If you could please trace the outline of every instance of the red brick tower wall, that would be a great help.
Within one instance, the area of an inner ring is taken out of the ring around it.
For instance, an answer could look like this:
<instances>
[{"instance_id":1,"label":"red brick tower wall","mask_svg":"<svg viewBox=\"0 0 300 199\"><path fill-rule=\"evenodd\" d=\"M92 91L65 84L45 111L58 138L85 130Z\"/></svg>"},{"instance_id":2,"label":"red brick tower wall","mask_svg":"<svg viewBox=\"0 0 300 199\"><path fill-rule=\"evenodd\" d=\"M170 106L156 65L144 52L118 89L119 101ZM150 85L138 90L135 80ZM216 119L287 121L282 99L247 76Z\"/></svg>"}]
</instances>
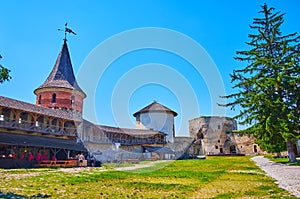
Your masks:
<instances>
[{"instance_id":1,"label":"red brick tower wall","mask_svg":"<svg viewBox=\"0 0 300 199\"><path fill-rule=\"evenodd\" d=\"M41 91L37 93L36 94L36 103L37 105L49 108L53 108L57 109L62 108L60 109L74 110L80 113L82 113L83 101L83 96L79 94L77 93L79 92L62 91L54 90L50 91L47 89L49 91ZM54 95L56 96L54 98L53 94Z\"/></svg>"}]
</instances>

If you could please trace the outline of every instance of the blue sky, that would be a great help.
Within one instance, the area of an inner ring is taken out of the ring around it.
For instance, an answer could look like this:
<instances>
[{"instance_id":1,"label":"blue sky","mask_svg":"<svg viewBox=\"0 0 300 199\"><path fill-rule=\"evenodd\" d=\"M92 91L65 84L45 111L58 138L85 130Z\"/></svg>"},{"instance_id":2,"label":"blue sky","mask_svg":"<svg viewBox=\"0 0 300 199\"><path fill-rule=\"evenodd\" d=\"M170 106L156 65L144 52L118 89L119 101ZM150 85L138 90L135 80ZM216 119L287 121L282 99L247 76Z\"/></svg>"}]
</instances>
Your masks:
<instances>
[{"instance_id":1,"label":"blue sky","mask_svg":"<svg viewBox=\"0 0 300 199\"><path fill-rule=\"evenodd\" d=\"M1 85L0 90L1 95L35 104L35 96L32 91L43 83L52 69L62 44L63 33L56 30L63 27L67 21L70 28L76 32L76 36L68 35L68 43L74 69L83 88L88 94L84 108L84 118L101 124L125 127L134 127L135 123L132 114L155 100L179 113L175 121L177 135L188 135L188 120L203 115L221 115L232 116L238 113L218 107L211 99L223 92L229 95L232 91L229 74L236 68L244 65L233 60L236 51L248 49L244 42L249 41L247 36L251 31L249 27L255 17L259 17L260 5L266 2L277 10L286 13L282 33L300 32L299 15L300 2L296 0L281 1L277 0L262 1L218 0L206 1L202 0L186 1L166 0L162 1L87 1L50 1L46 2L34 1L1 1L1 12L0 53L3 57L0 62L11 70L12 80ZM144 48L136 49L132 48L116 57L105 67L105 71L99 75L95 81L91 78L97 69L102 67L107 54L117 52L119 48L127 47L138 41ZM157 36L151 33L151 28L166 31L166 39L161 41L162 47L149 47L141 42L155 40ZM197 56L199 54L199 63L209 57L212 62L195 67L193 62L185 58L189 55ZM190 48L191 43L176 40L177 36L196 43L202 50ZM127 34L143 30L146 34L140 34L139 38L130 40ZM175 53L170 49L180 46L189 52ZM92 68L88 64L92 54L96 57L95 64ZM168 34L173 35L176 39L168 40ZM214 86L220 88L215 90L210 89ZM164 48L167 44L171 48ZM116 44L111 43L118 40ZM218 84L220 79L222 84Z\"/></svg>"}]
</instances>

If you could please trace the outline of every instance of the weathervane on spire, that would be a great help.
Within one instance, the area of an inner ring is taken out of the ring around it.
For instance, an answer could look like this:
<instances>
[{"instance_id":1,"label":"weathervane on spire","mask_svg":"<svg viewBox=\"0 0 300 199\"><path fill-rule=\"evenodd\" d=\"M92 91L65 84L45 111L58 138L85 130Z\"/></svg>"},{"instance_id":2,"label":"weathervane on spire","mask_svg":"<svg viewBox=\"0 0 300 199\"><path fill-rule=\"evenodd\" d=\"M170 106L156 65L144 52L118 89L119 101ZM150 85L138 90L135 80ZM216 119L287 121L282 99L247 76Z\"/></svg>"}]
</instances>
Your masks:
<instances>
[{"instance_id":1,"label":"weathervane on spire","mask_svg":"<svg viewBox=\"0 0 300 199\"><path fill-rule=\"evenodd\" d=\"M77 34L74 32L74 31L67 27L67 25L69 24L65 23L65 28L63 29L58 29L58 31L64 31L65 36L64 40L67 41L66 37L67 33L71 33L75 35Z\"/></svg>"}]
</instances>

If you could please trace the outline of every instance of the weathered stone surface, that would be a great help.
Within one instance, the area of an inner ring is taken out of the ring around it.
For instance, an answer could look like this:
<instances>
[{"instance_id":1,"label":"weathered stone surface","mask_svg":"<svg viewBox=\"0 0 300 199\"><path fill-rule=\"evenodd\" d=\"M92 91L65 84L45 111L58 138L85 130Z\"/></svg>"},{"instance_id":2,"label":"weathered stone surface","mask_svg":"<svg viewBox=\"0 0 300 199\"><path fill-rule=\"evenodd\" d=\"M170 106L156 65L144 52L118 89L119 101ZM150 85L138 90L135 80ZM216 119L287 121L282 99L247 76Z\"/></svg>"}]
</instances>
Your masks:
<instances>
[{"instance_id":1,"label":"weathered stone surface","mask_svg":"<svg viewBox=\"0 0 300 199\"><path fill-rule=\"evenodd\" d=\"M260 149L260 148L255 142L255 138L251 135L243 135L235 134L235 138L237 146L239 153L241 153L247 155L254 155L261 154L265 154L267 153Z\"/></svg>"},{"instance_id":2,"label":"weathered stone surface","mask_svg":"<svg viewBox=\"0 0 300 199\"><path fill-rule=\"evenodd\" d=\"M196 140L192 148L190 149L193 154L206 155L223 154L238 153L234 135L232 131L237 129L237 125L236 121L228 117L210 116L201 116L203 117L196 118L189 121L189 126L190 136Z\"/></svg>"},{"instance_id":3,"label":"weathered stone surface","mask_svg":"<svg viewBox=\"0 0 300 199\"><path fill-rule=\"evenodd\" d=\"M177 156L179 156L186 152L187 152L187 151L190 147L194 139L195 138L187 137L175 137L173 143L168 143L168 146L174 151L175 151Z\"/></svg>"}]
</instances>

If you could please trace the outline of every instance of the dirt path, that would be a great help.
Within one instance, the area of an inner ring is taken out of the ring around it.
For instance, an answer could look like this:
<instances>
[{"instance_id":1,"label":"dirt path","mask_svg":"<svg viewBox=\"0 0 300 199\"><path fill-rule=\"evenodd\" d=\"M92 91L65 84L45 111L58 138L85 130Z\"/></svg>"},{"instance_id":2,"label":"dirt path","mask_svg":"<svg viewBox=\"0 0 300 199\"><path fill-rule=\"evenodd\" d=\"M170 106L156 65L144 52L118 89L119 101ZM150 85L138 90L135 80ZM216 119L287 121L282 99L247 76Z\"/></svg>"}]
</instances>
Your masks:
<instances>
[{"instance_id":1,"label":"dirt path","mask_svg":"<svg viewBox=\"0 0 300 199\"><path fill-rule=\"evenodd\" d=\"M257 156L252 158L252 159L256 164L258 166L267 173L267 175L273 178L278 181L276 183L282 188L288 191L294 195L300 198L300 166L290 166L278 163L275 163L266 158L262 156Z\"/></svg>"}]
</instances>

